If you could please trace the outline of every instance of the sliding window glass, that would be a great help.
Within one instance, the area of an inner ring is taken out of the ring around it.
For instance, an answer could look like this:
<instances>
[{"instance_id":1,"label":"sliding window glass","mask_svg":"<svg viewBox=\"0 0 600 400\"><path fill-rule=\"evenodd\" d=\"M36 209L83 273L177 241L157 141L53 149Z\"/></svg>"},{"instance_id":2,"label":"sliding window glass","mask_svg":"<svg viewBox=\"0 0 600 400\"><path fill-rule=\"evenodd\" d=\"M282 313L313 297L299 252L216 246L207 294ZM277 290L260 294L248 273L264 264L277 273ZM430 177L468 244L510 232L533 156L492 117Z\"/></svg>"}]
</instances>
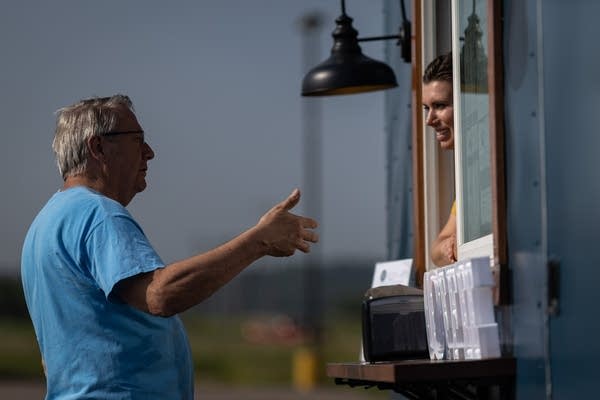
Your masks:
<instances>
[{"instance_id":1,"label":"sliding window glass","mask_svg":"<svg viewBox=\"0 0 600 400\"><path fill-rule=\"evenodd\" d=\"M493 256L492 195L492 185L490 163L490 97L488 83L488 0L453 0L452 5L453 69L455 74L453 94L454 98L455 126L455 157L457 204L457 223L458 259L479 256Z\"/></svg>"}]
</instances>

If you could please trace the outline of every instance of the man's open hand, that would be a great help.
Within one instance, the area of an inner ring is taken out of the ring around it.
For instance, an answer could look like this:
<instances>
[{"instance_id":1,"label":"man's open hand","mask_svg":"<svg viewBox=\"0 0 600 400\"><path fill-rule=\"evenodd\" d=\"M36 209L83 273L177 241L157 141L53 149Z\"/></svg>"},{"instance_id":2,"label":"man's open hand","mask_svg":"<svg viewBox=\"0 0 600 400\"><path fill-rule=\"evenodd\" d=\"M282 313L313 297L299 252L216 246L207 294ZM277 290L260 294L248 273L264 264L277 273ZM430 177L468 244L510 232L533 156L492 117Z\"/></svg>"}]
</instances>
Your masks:
<instances>
[{"instance_id":1,"label":"man's open hand","mask_svg":"<svg viewBox=\"0 0 600 400\"><path fill-rule=\"evenodd\" d=\"M261 233L261 241L266 247L266 254L278 257L293 255L296 249L306 253L310 252L310 243L318 243L318 235L312 229L317 228L318 224L314 219L296 215L289 211L297 205L300 199L300 191L296 188L287 198L275 206L264 215L260 219L256 227Z\"/></svg>"}]
</instances>

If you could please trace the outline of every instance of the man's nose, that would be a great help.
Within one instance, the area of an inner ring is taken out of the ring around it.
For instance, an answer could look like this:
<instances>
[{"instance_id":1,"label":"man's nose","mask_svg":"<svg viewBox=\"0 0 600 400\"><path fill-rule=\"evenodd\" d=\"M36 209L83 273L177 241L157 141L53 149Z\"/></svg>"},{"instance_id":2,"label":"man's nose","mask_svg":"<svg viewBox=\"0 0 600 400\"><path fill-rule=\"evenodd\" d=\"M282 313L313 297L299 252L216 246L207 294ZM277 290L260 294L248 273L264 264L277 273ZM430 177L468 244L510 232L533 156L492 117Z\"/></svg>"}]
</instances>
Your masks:
<instances>
[{"instance_id":1,"label":"man's nose","mask_svg":"<svg viewBox=\"0 0 600 400\"><path fill-rule=\"evenodd\" d=\"M144 155L147 160L150 160L154 158L155 156L155 154L153 150L149 144L148 143L144 143Z\"/></svg>"},{"instance_id":2,"label":"man's nose","mask_svg":"<svg viewBox=\"0 0 600 400\"><path fill-rule=\"evenodd\" d=\"M431 109L427 111L425 122L427 126L433 126L435 119L435 113L433 109Z\"/></svg>"}]
</instances>

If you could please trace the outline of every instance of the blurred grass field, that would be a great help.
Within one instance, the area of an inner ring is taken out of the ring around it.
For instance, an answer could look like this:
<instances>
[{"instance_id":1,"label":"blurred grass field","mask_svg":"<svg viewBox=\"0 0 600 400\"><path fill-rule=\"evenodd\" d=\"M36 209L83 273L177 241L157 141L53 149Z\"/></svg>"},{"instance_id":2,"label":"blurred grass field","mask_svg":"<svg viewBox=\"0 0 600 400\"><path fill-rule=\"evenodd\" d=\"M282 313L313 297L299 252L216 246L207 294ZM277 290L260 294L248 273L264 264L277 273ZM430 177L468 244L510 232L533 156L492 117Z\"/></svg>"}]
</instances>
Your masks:
<instances>
[{"instance_id":1,"label":"blurred grass field","mask_svg":"<svg viewBox=\"0 0 600 400\"><path fill-rule=\"evenodd\" d=\"M187 327L195 363L195 369L199 379L246 385L280 385L289 384L293 377L294 355L305 347L303 342L290 344L274 342L248 343L241 330L245 320L233 318L209 318L188 317L183 320ZM324 367L325 362L342 361L353 361L358 359L360 344L360 321L338 318L323 325L322 341L318 353L320 353L318 383L323 384L333 383L325 376Z\"/></svg>"},{"instance_id":2,"label":"blurred grass field","mask_svg":"<svg viewBox=\"0 0 600 400\"><path fill-rule=\"evenodd\" d=\"M209 317L190 312L181 316L188 332L194 360L196 374L199 380L233 385L250 386L289 385L293 378L294 353L303 348L302 341L287 343L268 341L261 343L250 343L242 330L252 317ZM0 319L0 379L36 380L43 378L40 356L32 325L28 319ZM354 361L358 359L360 344L360 321L345 317L337 317L326 322L323 326L321 351L319 364L322 368L318 376L318 385L333 385L332 379L325 377L324 366L327 362Z\"/></svg>"},{"instance_id":3,"label":"blurred grass field","mask_svg":"<svg viewBox=\"0 0 600 400\"><path fill-rule=\"evenodd\" d=\"M289 315L303 303L299 300L297 284L301 282L295 270L282 277L275 274L262 276L250 275L242 282L244 276L240 277L238 286L231 287L229 294L226 289L202 307L193 308L181 316L187 331L193 355L196 377L202 387L219 387L244 389L248 388L289 391L294 386L294 378L298 378L298 361L309 343ZM317 352L315 386L344 395L366 396L370 399L390 398L386 392L375 389L366 390L335 386L334 380L325 376L325 365L329 362L358 361L361 339L360 298L363 290L364 274L358 270L343 269L344 279L337 292L332 284L328 289L329 299L325 302L330 308L320 310L322 328ZM40 355L33 328L26 309L20 282L12 279L0 279L0 384L30 383L38 387L43 384L44 378ZM222 307L236 297L238 308L254 299L253 311L233 313ZM254 293L252 298L238 297L248 287L248 293ZM255 294L257 290L263 295L259 300ZM263 287L268 287L270 291L264 292Z\"/></svg>"},{"instance_id":4,"label":"blurred grass field","mask_svg":"<svg viewBox=\"0 0 600 400\"><path fill-rule=\"evenodd\" d=\"M43 377L43 372L40 359L40 355L33 328L29 320L22 318L5 318L0 320L0 379L39 379Z\"/></svg>"}]
</instances>

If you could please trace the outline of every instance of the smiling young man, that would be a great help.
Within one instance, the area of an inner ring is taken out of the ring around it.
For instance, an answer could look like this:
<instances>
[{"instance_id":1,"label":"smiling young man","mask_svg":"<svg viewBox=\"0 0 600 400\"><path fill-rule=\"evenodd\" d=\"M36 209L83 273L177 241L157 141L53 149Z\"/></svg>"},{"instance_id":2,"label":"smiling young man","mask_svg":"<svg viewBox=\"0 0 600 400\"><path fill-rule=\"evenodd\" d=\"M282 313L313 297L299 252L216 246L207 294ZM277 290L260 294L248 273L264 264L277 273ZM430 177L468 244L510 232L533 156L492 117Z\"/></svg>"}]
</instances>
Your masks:
<instances>
[{"instance_id":1,"label":"smiling young man","mask_svg":"<svg viewBox=\"0 0 600 400\"><path fill-rule=\"evenodd\" d=\"M139 225L125 208L138 192L145 190L148 163L156 155L145 140L143 130L134 113L131 101L127 96L117 95L111 97L87 99L59 110L53 147L64 183L40 211L30 227L23 244L21 268L24 292L46 370L47 399L193 399L193 365L186 334L177 314L203 301L262 256L291 256L297 249L308 253L311 244L318 242L317 221L290 213L301 197L298 189L262 216L256 225L215 249L167 265L158 256Z\"/></svg>"},{"instance_id":2,"label":"smiling young man","mask_svg":"<svg viewBox=\"0 0 600 400\"><path fill-rule=\"evenodd\" d=\"M422 99L426 124L434 129L437 141L443 150L454 150L453 94L452 83L452 54L448 53L437 57L427 67L423 76ZM430 248L430 255L435 265L440 266L451 264L457 261L456 222L456 212L454 203L447 221Z\"/></svg>"}]
</instances>

